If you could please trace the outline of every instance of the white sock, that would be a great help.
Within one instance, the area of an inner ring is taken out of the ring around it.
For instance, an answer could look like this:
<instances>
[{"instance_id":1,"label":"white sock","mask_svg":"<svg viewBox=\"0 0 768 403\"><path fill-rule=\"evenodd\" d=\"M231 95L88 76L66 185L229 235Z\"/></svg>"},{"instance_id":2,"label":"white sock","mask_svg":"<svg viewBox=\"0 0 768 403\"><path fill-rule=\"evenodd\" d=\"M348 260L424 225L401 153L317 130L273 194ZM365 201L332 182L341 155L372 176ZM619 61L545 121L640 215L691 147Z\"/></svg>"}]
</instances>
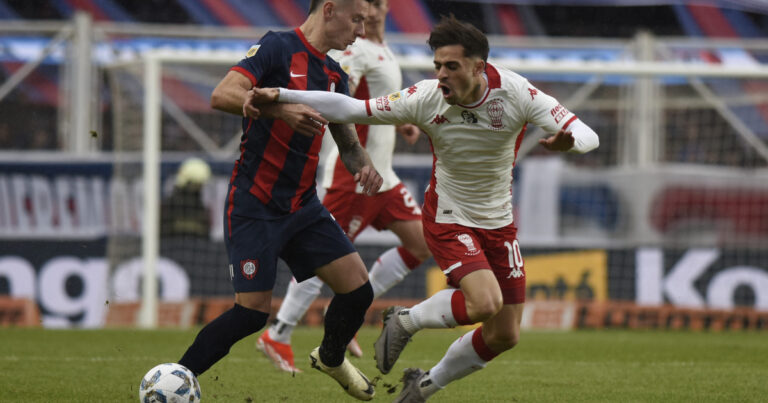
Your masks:
<instances>
[{"instance_id":1,"label":"white sock","mask_svg":"<svg viewBox=\"0 0 768 403\"><path fill-rule=\"evenodd\" d=\"M402 258L397 247L388 250L381 255L374 264L371 269L369 275L370 282L374 292L374 298L377 298L403 280L411 271Z\"/></svg>"},{"instance_id":2,"label":"white sock","mask_svg":"<svg viewBox=\"0 0 768 403\"><path fill-rule=\"evenodd\" d=\"M291 336L293 328L297 325L298 321L302 318L313 301L319 296L323 282L317 277L313 277L300 283L296 283L295 279L291 279L285 297L277 314L278 323L272 325L269 329L269 337L278 342L290 344Z\"/></svg>"},{"instance_id":3,"label":"white sock","mask_svg":"<svg viewBox=\"0 0 768 403\"><path fill-rule=\"evenodd\" d=\"M483 328L477 328L465 334L455 341L449 348L444 356L439 363L429 370L429 378L432 382L421 388L422 397L427 397L446 386L451 382L462 378L485 367L488 363L478 355L472 341L474 333L481 330Z\"/></svg>"},{"instance_id":4,"label":"white sock","mask_svg":"<svg viewBox=\"0 0 768 403\"><path fill-rule=\"evenodd\" d=\"M452 299L453 293L459 291L454 289L446 289L439 291L429 298L409 309L406 315L402 310L398 317L405 329L412 334L424 328L449 328L454 327L458 324L453 314L452 303Z\"/></svg>"}]
</instances>

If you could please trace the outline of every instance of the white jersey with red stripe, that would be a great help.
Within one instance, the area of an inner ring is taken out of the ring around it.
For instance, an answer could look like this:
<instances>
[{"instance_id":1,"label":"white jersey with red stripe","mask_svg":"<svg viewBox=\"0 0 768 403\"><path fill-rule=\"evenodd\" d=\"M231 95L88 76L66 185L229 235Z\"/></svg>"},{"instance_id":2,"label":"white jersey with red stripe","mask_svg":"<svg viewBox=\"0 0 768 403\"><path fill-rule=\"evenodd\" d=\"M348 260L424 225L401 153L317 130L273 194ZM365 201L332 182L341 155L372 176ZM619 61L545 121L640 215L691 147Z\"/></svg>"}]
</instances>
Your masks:
<instances>
[{"instance_id":1,"label":"white jersey with red stripe","mask_svg":"<svg viewBox=\"0 0 768 403\"><path fill-rule=\"evenodd\" d=\"M356 87L354 98L366 100L391 93L402 89L402 77L400 67L388 45L374 42L364 38L359 38L344 51L333 51L329 53L349 76L349 84ZM369 155L375 167L384 180L379 192L385 192L395 187L400 181L392 167L392 160L395 144L395 127L390 125L356 125L359 140ZM321 184L324 188L362 192L362 188L355 183L352 176L339 158L338 149L334 142L324 161L324 173Z\"/></svg>"},{"instance_id":2,"label":"white jersey with red stripe","mask_svg":"<svg viewBox=\"0 0 768 403\"><path fill-rule=\"evenodd\" d=\"M489 64L486 70L488 90L483 98L474 105L451 105L446 102L436 80L425 80L399 92L367 101L367 113L378 122L394 124L408 122L416 124L429 136L434 154L434 163L431 181L425 196L424 215L434 215L436 222L458 224L471 227L489 229L499 228L513 223L512 190L512 171L527 123L531 123L552 134L566 128L577 118L554 98L537 89L523 77L509 70L495 68Z\"/></svg>"}]
</instances>

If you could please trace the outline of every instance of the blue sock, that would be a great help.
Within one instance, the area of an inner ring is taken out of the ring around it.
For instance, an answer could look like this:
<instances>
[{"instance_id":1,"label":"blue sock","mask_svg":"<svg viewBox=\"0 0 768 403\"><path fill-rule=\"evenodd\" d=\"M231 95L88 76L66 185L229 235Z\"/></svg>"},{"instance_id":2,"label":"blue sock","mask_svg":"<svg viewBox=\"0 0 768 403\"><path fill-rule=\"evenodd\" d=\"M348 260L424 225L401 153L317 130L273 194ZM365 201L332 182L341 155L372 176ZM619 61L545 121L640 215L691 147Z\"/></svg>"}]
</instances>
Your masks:
<instances>
[{"instance_id":1,"label":"blue sock","mask_svg":"<svg viewBox=\"0 0 768 403\"><path fill-rule=\"evenodd\" d=\"M369 281L351 293L341 294L336 294L332 300L325 315L324 329L324 335L319 352L321 361L327 366L334 367L343 364L346 347L358 331L364 320L365 314L373 299L373 290Z\"/></svg>"},{"instance_id":2,"label":"blue sock","mask_svg":"<svg viewBox=\"0 0 768 403\"><path fill-rule=\"evenodd\" d=\"M227 355L232 345L241 339L260 330L266 324L269 314L259 311L246 308L236 303L231 309L225 312L201 329L193 343L178 362L192 371L195 375L199 375L207 370L220 359Z\"/></svg>"}]
</instances>

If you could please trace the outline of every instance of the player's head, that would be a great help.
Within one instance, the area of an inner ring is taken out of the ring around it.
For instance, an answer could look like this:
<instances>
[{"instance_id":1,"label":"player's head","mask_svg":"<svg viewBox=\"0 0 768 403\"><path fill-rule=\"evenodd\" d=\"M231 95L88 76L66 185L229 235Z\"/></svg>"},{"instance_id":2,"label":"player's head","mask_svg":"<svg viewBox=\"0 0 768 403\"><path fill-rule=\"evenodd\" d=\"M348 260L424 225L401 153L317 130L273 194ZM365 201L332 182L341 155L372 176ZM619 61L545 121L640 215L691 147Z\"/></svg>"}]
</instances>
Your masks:
<instances>
[{"instance_id":1,"label":"player's head","mask_svg":"<svg viewBox=\"0 0 768 403\"><path fill-rule=\"evenodd\" d=\"M326 46L331 49L335 49L342 50L355 41L356 38L365 34L365 28L364 23L368 13L369 0L312 0L310 4L309 13L310 19L314 18L318 18L321 24L323 32L322 36Z\"/></svg>"},{"instance_id":2,"label":"player's head","mask_svg":"<svg viewBox=\"0 0 768 403\"><path fill-rule=\"evenodd\" d=\"M369 11L365 22L366 36L373 36L371 35L383 36L385 25L386 17L389 10L389 0L370 0Z\"/></svg>"},{"instance_id":3,"label":"player's head","mask_svg":"<svg viewBox=\"0 0 768 403\"><path fill-rule=\"evenodd\" d=\"M434 52L434 63L437 75L444 98L449 104L468 103L476 101L475 96L482 82L482 78L489 51L488 38L479 30L471 24L459 21L452 14L447 17L443 17L431 32L428 42L429 46Z\"/></svg>"}]
</instances>

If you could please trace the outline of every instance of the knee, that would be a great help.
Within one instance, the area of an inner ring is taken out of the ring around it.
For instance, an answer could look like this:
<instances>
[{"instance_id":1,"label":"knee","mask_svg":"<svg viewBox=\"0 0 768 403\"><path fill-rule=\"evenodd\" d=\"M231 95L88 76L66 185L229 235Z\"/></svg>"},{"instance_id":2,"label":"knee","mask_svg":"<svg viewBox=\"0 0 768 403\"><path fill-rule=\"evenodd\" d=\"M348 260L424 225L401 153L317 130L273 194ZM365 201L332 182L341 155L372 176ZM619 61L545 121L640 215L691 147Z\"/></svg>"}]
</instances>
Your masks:
<instances>
[{"instance_id":1,"label":"knee","mask_svg":"<svg viewBox=\"0 0 768 403\"><path fill-rule=\"evenodd\" d=\"M503 332L495 337L492 343L495 348L499 351L505 351L511 349L517 345L519 341L519 333L509 332Z\"/></svg>"},{"instance_id":2,"label":"knee","mask_svg":"<svg viewBox=\"0 0 768 403\"><path fill-rule=\"evenodd\" d=\"M483 322L489 319L498 313L501 309L503 305L503 301L501 295L494 295L494 293L485 293L466 300L467 309L467 313L470 319L474 322Z\"/></svg>"}]
</instances>

